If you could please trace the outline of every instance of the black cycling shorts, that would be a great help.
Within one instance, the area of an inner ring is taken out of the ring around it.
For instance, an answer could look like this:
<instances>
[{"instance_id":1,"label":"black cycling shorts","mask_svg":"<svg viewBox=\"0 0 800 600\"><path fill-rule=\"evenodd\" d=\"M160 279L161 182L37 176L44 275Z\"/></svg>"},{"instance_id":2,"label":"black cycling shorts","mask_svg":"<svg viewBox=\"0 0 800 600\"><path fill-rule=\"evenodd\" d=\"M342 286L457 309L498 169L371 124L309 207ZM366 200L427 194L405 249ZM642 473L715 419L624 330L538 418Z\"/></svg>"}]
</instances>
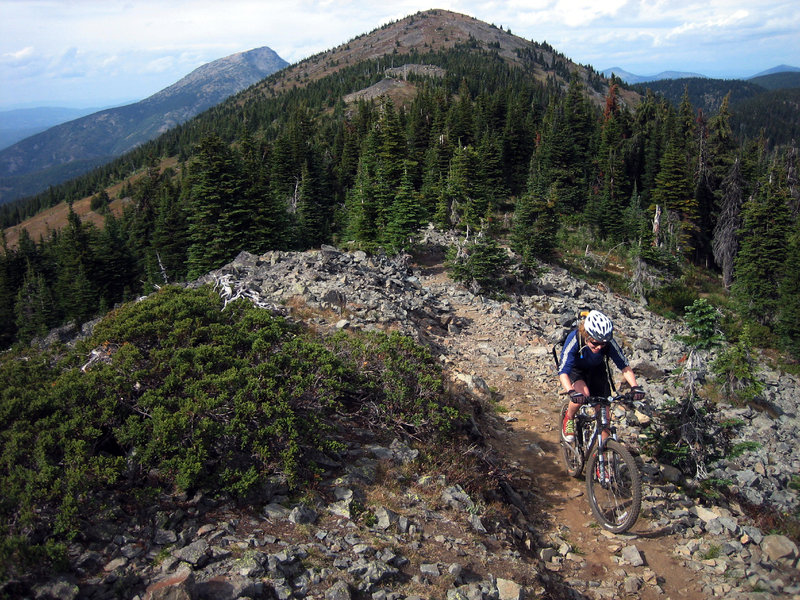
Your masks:
<instances>
[{"instance_id":1,"label":"black cycling shorts","mask_svg":"<svg viewBox=\"0 0 800 600\"><path fill-rule=\"evenodd\" d=\"M603 366L600 368L586 370L578 368L573 368L569 374L571 382L582 380L586 383L591 396L609 396L611 393L610 385L605 367Z\"/></svg>"}]
</instances>

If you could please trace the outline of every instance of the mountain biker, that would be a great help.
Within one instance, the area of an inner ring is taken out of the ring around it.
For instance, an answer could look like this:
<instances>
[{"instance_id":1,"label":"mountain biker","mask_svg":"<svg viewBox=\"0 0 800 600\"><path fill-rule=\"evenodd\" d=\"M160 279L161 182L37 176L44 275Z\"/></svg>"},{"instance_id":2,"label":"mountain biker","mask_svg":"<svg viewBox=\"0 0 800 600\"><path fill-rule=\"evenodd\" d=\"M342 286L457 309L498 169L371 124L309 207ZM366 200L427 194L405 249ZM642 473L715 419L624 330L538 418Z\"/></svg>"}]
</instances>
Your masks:
<instances>
[{"instance_id":1,"label":"mountain biker","mask_svg":"<svg viewBox=\"0 0 800 600\"><path fill-rule=\"evenodd\" d=\"M574 440L574 423L573 418L580 406L589 396L610 396L609 374L604 363L608 356L621 371L624 378L631 387L636 402L644 397L644 391L638 384L634 373L617 342L613 337L613 323L606 315L597 310L592 310L567 337L562 348L558 371L558 377L564 389L571 397L562 427L562 435L565 441L571 444ZM604 439L608 436L608 432L603 432Z\"/></svg>"}]
</instances>

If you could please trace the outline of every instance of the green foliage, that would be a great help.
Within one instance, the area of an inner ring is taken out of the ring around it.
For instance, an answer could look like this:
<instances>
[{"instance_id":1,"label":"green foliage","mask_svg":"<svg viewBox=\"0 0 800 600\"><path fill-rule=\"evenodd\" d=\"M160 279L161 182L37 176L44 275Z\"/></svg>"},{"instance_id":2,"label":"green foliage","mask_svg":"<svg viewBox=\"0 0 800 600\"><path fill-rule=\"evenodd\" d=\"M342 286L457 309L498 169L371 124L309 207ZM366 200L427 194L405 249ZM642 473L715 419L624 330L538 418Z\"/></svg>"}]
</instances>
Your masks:
<instances>
[{"instance_id":1,"label":"green foliage","mask_svg":"<svg viewBox=\"0 0 800 600\"><path fill-rule=\"evenodd\" d=\"M700 554L700 560L710 560L718 558L721 556L721 547L717 544L712 543L705 551Z\"/></svg>"},{"instance_id":2,"label":"green foliage","mask_svg":"<svg viewBox=\"0 0 800 600\"><path fill-rule=\"evenodd\" d=\"M779 285L784 278L791 225L788 203L790 192L785 184L786 176L781 166L774 159L769 174L761 181L760 190L745 202L742 211L742 228L740 232L740 249L735 261L735 280L732 286L732 293L741 308L742 314L748 319L764 325L772 325L778 313L780 304Z\"/></svg>"},{"instance_id":3,"label":"green foliage","mask_svg":"<svg viewBox=\"0 0 800 600\"><path fill-rule=\"evenodd\" d=\"M772 122L762 141L748 128L747 140L738 139L735 102L759 89L749 84L728 85L706 80L659 82L657 88L669 88L668 99L647 91L633 112L619 98L619 81L603 82L596 74L567 69L567 60L544 58L553 49L532 43L516 52L514 65L474 38L444 50L394 48L393 64L434 64L447 73L442 78L410 74L404 92L345 105L343 96L378 82L385 67L385 56L339 67L327 77L288 82L279 74L87 175L20 202L0 207L0 223L6 227L57 203L93 197L96 209L107 201L101 191L120 183L120 196L127 199L124 214L96 229L71 221L69 230L23 242L0 257L0 342L4 347L20 338L27 340L69 320L83 322L119 302L218 267L243 250L260 253L275 249L303 249L331 242L392 251L407 247L417 226L435 222L444 228L493 235L512 222L496 218L515 207L511 245L529 269L538 260L562 259L556 231L562 224L593 229L593 244L639 245L641 262L631 271L648 277L634 292L647 297L654 311L677 317L697 298L688 280L655 291L665 277L678 277L689 263L708 267L712 250L746 317L767 327L770 338L796 357L796 279L789 262L799 254L785 234L796 228L797 204L789 183L799 167L796 151L779 147L771 158L776 127ZM576 265L589 278L625 291L627 273L608 276L604 265ZM761 120L790 122L797 96L786 93ZM751 198L741 215L753 222L740 227L739 199ZM657 235L652 231L656 203L663 209ZM51 312L36 309L47 294ZM31 260L33 278L26 278L26 261ZM177 166L164 169L164 161L177 158ZM735 163L737 177L724 183ZM547 69L547 79L531 75ZM591 98L605 96L605 107Z\"/></svg>"},{"instance_id":4,"label":"green foliage","mask_svg":"<svg viewBox=\"0 0 800 600\"><path fill-rule=\"evenodd\" d=\"M746 327L740 338L734 343L729 344L719 355L712 365L712 370L716 376L722 392L732 403L747 404L756 401L761 395L764 389L764 384L758 379L756 362L753 356L753 350L749 332Z\"/></svg>"},{"instance_id":5,"label":"green foliage","mask_svg":"<svg viewBox=\"0 0 800 600\"><path fill-rule=\"evenodd\" d=\"M798 274L800 270L800 233L794 231L789 241L784 275L779 287L780 306L778 310L778 316L776 330L780 339L780 344L796 361L800 361L800 313L800 278Z\"/></svg>"},{"instance_id":6,"label":"green foliage","mask_svg":"<svg viewBox=\"0 0 800 600\"><path fill-rule=\"evenodd\" d=\"M690 286L687 285L683 280L679 279L658 288L648 294L647 297L650 309L655 312L664 316L673 318L684 315L688 307L694 304L698 299L698 292Z\"/></svg>"},{"instance_id":7,"label":"green foliage","mask_svg":"<svg viewBox=\"0 0 800 600\"><path fill-rule=\"evenodd\" d=\"M0 551L14 568L23 568L58 548L38 546L28 535L36 530L55 543L72 539L83 520L96 520L104 509L100 499L103 489L126 488L143 502L148 502L148 487L185 490L200 489L244 498L276 473L297 489L314 479L318 470L310 456L320 451L335 454L341 450L335 431L353 420L367 422L376 431L411 433L430 442L452 437L461 417L457 404L445 393L440 366L428 351L398 333L317 337L242 300L223 308L214 290L167 287L143 301L122 306L97 325L92 341L77 350L43 353L21 349L1 355L0 365L0 487L0 520L6 524ZM90 348L95 358L82 369Z\"/></svg>"},{"instance_id":8,"label":"green foliage","mask_svg":"<svg viewBox=\"0 0 800 600\"><path fill-rule=\"evenodd\" d=\"M724 339L719 333L717 327L719 316L718 311L703 298L699 298L685 309L685 319L691 335L685 336L680 336L680 339L692 347L701 350L708 350L720 344Z\"/></svg>"},{"instance_id":9,"label":"green foliage","mask_svg":"<svg viewBox=\"0 0 800 600\"><path fill-rule=\"evenodd\" d=\"M507 253L493 238L479 237L472 241L465 241L450 247L447 252L446 267L448 268L450 277L455 281L467 284L475 293L484 293L495 296L501 296L503 288L503 278L509 274L510 259Z\"/></svg>"},{"instance_id":10,"label":"green foliage","mask_svg":"<svg viewBox=\"0 0 800 600\"><path fill-rule=\"evenodd\" d=\"M675 466L690 477L695 477L701 481L707 479L707 468L713 461L731 456L731 441L736 429L731 423L722 424L717 422L715 407L708 401L698 397L687 397L667 402L655 417L653 424L647 431L646 446L649 453L661 462Z\"/></svg>"},{"instance_id":11,"label":"green foliage","mask_svg":"<svg viewBox=\"0 0 800 600\"><path fill-rule=\"evenodd\" d=\"M546 259L551 258L556 245L559 226L557 215L558 192L553 185L545 195L534 185L533 190L525 194L519 199L516 207L513 234L513 246L515 250L522 258L523 265L530 270L535 270L536 259Z\"/></svg>"},{"instance_id":12,"label":"green foliage","mask_svg":"<svg viewBox=\"0 0 800 600\"><path fill-rule=\"evenodd\" d=\"M745 441L733 445L730 451L728 456L731 458L736 458L742 455L747 452L751 452L760 448L761 446L760 442L750 441Z\"/></svg>"}]
</instances>

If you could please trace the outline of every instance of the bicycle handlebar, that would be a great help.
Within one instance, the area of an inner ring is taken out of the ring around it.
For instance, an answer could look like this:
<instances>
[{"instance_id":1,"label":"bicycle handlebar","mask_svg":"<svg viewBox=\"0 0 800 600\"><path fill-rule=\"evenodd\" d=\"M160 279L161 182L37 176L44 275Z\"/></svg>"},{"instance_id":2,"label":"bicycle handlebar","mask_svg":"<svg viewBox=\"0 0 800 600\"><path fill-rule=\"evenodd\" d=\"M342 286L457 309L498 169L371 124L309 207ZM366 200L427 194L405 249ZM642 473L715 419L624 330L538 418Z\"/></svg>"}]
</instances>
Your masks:
<instances>
[{"instance_id":1,"label":"bicycle handlebar","mask_svg":"<svg viewBox=\"0 0 800 600\"><path fill-rule=\"evenodd\" d=\"M625 401L633 402L633 392L627 392L622 394L618 394L613 396L586 396L583 403L592 405L601 404L609 404L614 402ZM566 395L571 392L561 392L561 395Z\"/></svg>"},{"instance_id":2,"label":"bicycle handlebar","mask_svg":"<svg viewBox=\"0 0 800 600\"><path fill-rule=\"evenodd\" d=\"M614 402L633 402L633 392L625 392L627 393L610 396L590 396L586 397L585 403L590 405L603 404L610 404Z\"/></svg>"}]
</instances>

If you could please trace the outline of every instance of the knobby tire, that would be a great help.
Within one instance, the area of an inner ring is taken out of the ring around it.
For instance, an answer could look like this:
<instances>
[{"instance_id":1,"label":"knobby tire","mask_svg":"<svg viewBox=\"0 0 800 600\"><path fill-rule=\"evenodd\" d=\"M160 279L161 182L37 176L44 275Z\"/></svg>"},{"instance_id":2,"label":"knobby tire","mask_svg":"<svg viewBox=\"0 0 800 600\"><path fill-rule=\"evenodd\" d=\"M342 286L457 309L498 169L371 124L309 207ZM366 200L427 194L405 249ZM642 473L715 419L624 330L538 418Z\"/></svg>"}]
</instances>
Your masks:
<instances>
[{"instance_id":1,"label":"knobby tire","mask_svg":"<svg viewBox=\"0 0 800 600\"><path fill-rule=\"evenodd\" d=\"M636 522L640 513L642 488L641 477L638 467L629 451L620 442L609 440L605 443L604 458L606 467L607 481L601 482L597 476L598 452L595 450L590 457L586 474L586 479L589 501L595 518L605 529L613 533L623 533L632 527Z\"/></svg>"},{"instance_id":2,"label":"knobby tire","mask_svg":"<svg viewBox=\"0 0 800 600\"><path fill-rule=\"evenodd\" d=\"M580 479L584 464L584 459L581 451L578 446L577 439L578 431L576 431L576 441L572 444L567 443L560 434L561 455L564 466L570 476L576 478ZM563 405L560 414L559 423L559 427L563 427L563 421L569 404L568 402Z\"/></svg>"}]
</instances>

